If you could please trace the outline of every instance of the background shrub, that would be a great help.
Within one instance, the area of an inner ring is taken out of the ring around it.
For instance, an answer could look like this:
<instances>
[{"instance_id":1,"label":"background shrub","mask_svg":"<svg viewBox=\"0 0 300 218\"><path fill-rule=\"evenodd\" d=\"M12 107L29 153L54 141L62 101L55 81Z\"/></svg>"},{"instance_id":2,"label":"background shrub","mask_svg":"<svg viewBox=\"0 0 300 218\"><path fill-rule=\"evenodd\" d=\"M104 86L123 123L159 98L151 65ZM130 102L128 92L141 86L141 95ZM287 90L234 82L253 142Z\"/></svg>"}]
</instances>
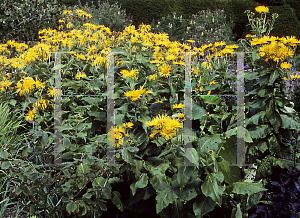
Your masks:
<instances>
[{"instance_id":1,"label":"background shrub","mask_svg":"<svg viewBox=\"0 0 300 218\"><path fill-rule=\"evenodd\" d=\"M90 4L86 4L82 9L87 12L87 13L92 15L92 18L90 19L93 24L99 25L103 25L110 28L111 31L123 31L125 27L129 26L132 22L132 17L126 15L126 12L124 8L122 11L121 6L116 2L112 4L107 0L101 4L99 0L97 5L96 5L91 2L91 6L88 5Z\"/></svg>"},{"instance_id":2,"label":"background shrub","mask_svg":"<svg viewBox=\"0 0 300 218\"><path fill-rule=\"evenodd\" d=\"M52 1L46 0L21 0L17 1L11 0L5 0L0 2L0 41L5 42L8 40L13 40L25 42L30 41L38 41L38 31L43 28L54 28L58 26L58 22L65 7L64 5L59 5L56 0Z\"/></svg>"}]
</instances>

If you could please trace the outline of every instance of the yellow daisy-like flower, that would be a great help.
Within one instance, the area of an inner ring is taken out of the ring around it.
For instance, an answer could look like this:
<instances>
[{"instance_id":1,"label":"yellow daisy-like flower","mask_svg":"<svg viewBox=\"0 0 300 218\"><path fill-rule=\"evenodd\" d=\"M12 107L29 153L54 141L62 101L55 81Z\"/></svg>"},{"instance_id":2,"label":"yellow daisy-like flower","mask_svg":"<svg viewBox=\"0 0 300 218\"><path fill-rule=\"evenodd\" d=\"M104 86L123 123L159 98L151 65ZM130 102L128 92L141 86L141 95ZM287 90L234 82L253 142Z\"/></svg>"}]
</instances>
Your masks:
<instances>
[{"instance_id":1,"label":"yellow daisy-like flower","mask_svg":"<svg viewBox=\"0 0 300 218\"><path fill-rule=\"evenodd\" d=\"M44 100L42 96L41 99L39 101L35 102L34 106L37 108L39 108L45 110L47 108L47 104L51 103L50 102L49 100L45 99Z\"/></svg>"},{"instance_id":2,"label":"yellow daisy-like flower","mask_svg":"<svg viewBox=\"0 0 300 218\"><path fill-rule=\"evenodd\" d=\"M157 77L157 75L155 74L153 74L148 77L152 80L155 80Z\"/></svg>"},{"instance_id":3,"label":"yellow daisy-like flower","mask_svg":"<svg viewBox=\"0 0 300 218\"><path fill-rule=\"evenodd\" d=\"M36 114L36 110L34 107L33 109L29 111L26 115L25 120L29 121L33 121L34 118Z\"/></svg>"},{"instance_id":4,"label":"yellow daisy-like flower","mask_svg":"<svg viewBox=\"0 0 300 218\"><path fill-rule=\"evenodd\" d=\"M184 104L181 103L173 105L173 108L182 109L184 106Z\"/></svg>"},{"instance_id":5,"label":"yellow daisy-like flower","mask_svg":"<svg viewBox=\"0 0 300 218\"><path fill-rule=\"evenodd\" d=\"M3 80L5 81L1 81L0 84L2 86L5 88L7 88L11 86L12 82L11 82L7 80Z\"/></svg>"},{"instance_id":6,"label":"yellow daisy-like flower","mask_svg":"<svg viewBox=\"0 0 300 218\"><path fill-rule=\"evenodd\" d=\"M168 120L165 124L165 126L172 129L183 128L183 124L181 123L176 119L172 119Z\"/></svg>"},{"instance_id":7,"label":"yellow daisy-like flower","mask_svg":"<svg viewBox=\"0 0 300 218\"><path fill-rule=\"evenodd\" d=\"M63 19L59 19L59 23L65 23L65 20Z\"/></svg>"},{"instance_id":8,"label":"yellow daisy-like flower","mask_svg":"<svg viewBox=\"0 0 300 218\"><path fill-rule=\"evenodd\" d=\"M71 14L73 12L70 10L65 10L64 9L63 14L68 15L66 14Z\"/></svg>"},{"instance_id":9,"label":"yellow daisy-like flower","mask_svg":"<svg viewBox=\"0 0 300 218\"><path fill-rule=\"evenodd\" d=\"M82 60L86 60L85 56L82 54L75 54L74 57L75 55L78 59Z\"/></svg>"},{"instance_id":10,"label":"yellow daisy-like flower","mask_svg":"<svg viewBox=\"0 0 300 218\"><path fill-rule=\"evenodd\" d=\"M36 78L35 83L36 88L39 89L44 89L45 87L43 83L41 82L42 81Z\"/></svg>"},{"instance_id":11,"label":"yellow daisy-like flower","mask_svg":"<svg viewBox=\"0 0 300 218\"><path fill-rule=\"evenodd\" d=\"M73 25L70 21L67 25L67 29L68 27L69 29L73 27Z\"/></svg>"},{"instance_id":12,"label":"yellow daisy-like flower","mask_svg":"<svg viewBox=\"0 0 300 218\"><path fill-rule=\"evenodd\" d=\"M269 12L269 8L264 6L258 6L254 9L258 12L261 13L265 13Z\"/></svg>"},{"instance_id":13,"label":"yellow daisy-like flower","mask_svg":"<svg viewBox=\"0 0 300 218\"><path fill-rule=\"evenodd\" d=\"M132 127L134 124L130 122L126 122L128 123L123 123L123 127L126 128L132 128Z\"/></svg>"},{"instance_id":14,"label":"yellow daisy-like flower","mask_svg":"<svg viewBox=\"0 0 300 218\"><path fill-rule=\"evenodd\" d=\"M280 67L283 69L287 69L291 68L292 65L290 63L284 62L282 63L281 63Z\"/></svg>"},{"instance_id":15,"label":"yellow daisy-like flower","mask_svg":"<svg viewBox=\"0 0 300 218\"><path fill-rule=\"evenodd\" d=\"M77 79L80 79L86 77L86 74L84 73L80 73L82 74L78 74L74 77Z\"/></svg>"},{"instance_id":16,"label":"yellow daisy-like flower","mask_svg":"<svg viewBox=\"0 0 300 218\"><path fill-rule=\"evenodd\" d=\"M196 41L192 40L188 40L189 43L194 43Z\"/></svg>"},{"instance_id":17,"label":"yellow daisy-like flower","mask_svg":"<svg viewBox=\"0 0 300 218\"><path fill-rule=\"evenodd\" d=\"M290 76L292 80L295 80L300 78L300 76L296 75L295 76L291 75Z\"/></svg>"},{"instance_id":18,"label":"yellow daisy-like flower","mask_svg":"<svg viewBox=\"0 0 300 218\"><path fill-rule=\"evenodd\" d=\"M165 139L168 140L172 138L174 137L172 136L176 135L176 133L172 128L168 128L166 127L162 129L161 135L165 136Z\"/></svg>"},{"instance_id":19,"label":"yellow daisy-like flower","mask_svg":"<svg viewBox=\"0 0 300 218\"><path fill-rule=\"evenodd\" d=\"M170 72L170 71L172 68L172 67L166 64L163 64L163 65L159 67L160 73L159 71L160 76L168 78L166 77L169 77L171 75Z\"/></svg>"},{"instance_id":20,"label":"yellow daisy-like flower","mask_svg":"<svg viewBox=\"0 0 300 218\"><path fill-rule=\"evenodd\" d=\"M203 62L202 65L203 67L207 69L211 69L212 71L212 67L211 63L207 62Z\"/></svg>"},{"instance_id":21,"label":"yellow daisy-like flower","mask_svg":"<svg viewBox=\"0 0 300 218\"><path fill-rule=\"evenodd\" d=\"M285 80L284 81L288 78L285 77L281 78L281 79Z\"/></svg>"},{"instance_id":22,"label":"yellow daisy-like flower","mask_svg":"<svg viewBox=\"0 0 300 218\"><path fill-rule=\"evenodd\" d=\"M16 87L16 89L17 87L16 92L19 93L20 96L25 95L25 93L31 93L35 86L35 82L33 78L29 77L26 77L28 78L22 79L17 83Z\"/></svg>"},{"instance_id":23,"label":"yellow daisy-like flower","mask_svg":"<svg viewBox=\"0 0 300 218\"><path fill-rule=\"evenodd\" d=\"M184 114L182 113L177 116L181 119L184 119Z\"/></svg>"},{"instance_id":24,"label":"yellow daisy-like flower","mask_svg":"<svg viewBox=\"0 0 300 218\"><path fill-rule=\"evenodd\" d=\"M212 83L211 81L209 85L216 84L219 82L212 81Z\"/></svg>"},{"instance_id":25,"label":"yellow daisy-like flower","mask_svg":"<svg viewBox=\"0 0 300 218\"><path fill-rule=\"evenodd\" d=\"M124 78L136 78L136 76L139 72L136 70L131 70L130 72L127 70L124 70L120 71L120 72Z\"/></svg>"},{"instance_id":26,"label":"yellow daisy-like flower","mask_svg":"<svg viewBox=\"0 0 300 218\"><path fill-rule=\"evenodd\" d=\"M60 91L53 88L51 88L47 90L48 96L53 97L58 97L60 93L58 92Z\"/></svg>"}]
</instances>

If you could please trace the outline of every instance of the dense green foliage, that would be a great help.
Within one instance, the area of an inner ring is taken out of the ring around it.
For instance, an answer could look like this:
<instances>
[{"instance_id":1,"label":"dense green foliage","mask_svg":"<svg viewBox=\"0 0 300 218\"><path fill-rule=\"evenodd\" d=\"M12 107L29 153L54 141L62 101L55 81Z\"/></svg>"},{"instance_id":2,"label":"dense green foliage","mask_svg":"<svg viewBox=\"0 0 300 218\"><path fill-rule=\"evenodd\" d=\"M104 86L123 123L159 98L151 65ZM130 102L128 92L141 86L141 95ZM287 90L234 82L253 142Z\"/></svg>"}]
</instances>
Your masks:
<instances>
[{"instance_id":1,"label":"dense green foliage","mask_svg":"<svg viewBox=\"0 0 300 218\"><path fill-rule=\"evenodd\" d=\"M125 27L129 26L132 22L132 18L128 15L126 15L126 13L125 9L122 10L118 3L111 4L108 0L104 2L100 3L99 1L97 5L92 4L90 5L86 5L82 7L83 10L92 15L92 18L90 19L91 23L99 25L103 25L110 28L111 31L117 31L115 32L123 31Z\"/></svg>"},{"instance_id":2,"label":"dense green foliage","mask_svg":"<svg viewBox=\"0 0 300 218\"><path fill-rule=\"evenodd\" d=\"M2 42L6 42L7 40L26 41L34 41L38 40L38 33L40 29L49 27L54 28L58 26L58 20L60 19L62 12L65 8L64 6L58 5L56 1L42 0L21 0L17 2L13 0L5 0L0 2L0 38Z\"/></svg>"}]
</instances>

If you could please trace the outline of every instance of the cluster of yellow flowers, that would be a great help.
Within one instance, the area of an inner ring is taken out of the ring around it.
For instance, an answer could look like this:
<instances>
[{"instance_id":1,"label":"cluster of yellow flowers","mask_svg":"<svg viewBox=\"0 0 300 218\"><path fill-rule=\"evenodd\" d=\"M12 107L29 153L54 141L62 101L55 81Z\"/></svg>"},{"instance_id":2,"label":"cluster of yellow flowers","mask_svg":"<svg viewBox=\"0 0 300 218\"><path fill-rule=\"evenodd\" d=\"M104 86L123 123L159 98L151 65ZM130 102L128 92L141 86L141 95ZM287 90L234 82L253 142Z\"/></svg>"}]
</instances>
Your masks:
<instances>
[{"instance_id":1,"label":"cluster of yellow flowers","mask_svg":"<svg viewBox=\"0 0 300 218\"><path fill-rule=\"evenodd\" d=\"M173 119L168 116L164 114L160 115L160 114L151 120L153 121L147 121L146 124L147 126L151 127L152 131L153 131L149 137L150 138L152 138L157 135L160 134L165 137L166 140L172 139L175 134L176 136L177 131L179 128L183 128L183 124L177 119Z\"/></svg>"},{"instance_id":2,"label":"cluster of yellow flowers","mask_svg":"<svg viewBox=\"0 0 300 218\"><path fill-rule=\"evenodd\" d=\"M125 92L125 96L128 97L130 97L132 101L134 101L138 100L141 96L142 94L146 94L147 98L149 93L150 94L154 92L150 91L145 90L142 86L139 87L141 88L136 90Z\"/></svg>"},{"instance_id":3,"label":"cluster of yellow flowers","mask_svg":"<svg viewBox=\"0 0 300 218\"><path fill-rule=\"evenodd\" d=\"M205 51L208 51L209 55L207 57L208 60L210 60L214 57L223 57L229 55L234 56L234 49L238 48L240 46L234 45L226 45L226 43L222 41L220 42L216 42L213 44L211 43L207 45L204 45L199 48L195 48L196 51L201 53L200 54L200 55L204 55ZM226 46L224 47L222 49L222 46Z\"/></svg>"},{"instance_id":4,"label":"cluster of yellow flowers","mask_svg":"<svg viewBox=\"0 0 300 218\"><path fill-rule=\"evenodd\" d=\"M126 137L129 137L129 135L126 130L127 129L131 129L134 124L130 122L126 122L128 123L123 123L123 125L121 126L115 126L112 128L111 129L108 134L108 139L113 145L113 146L117 145L117 147L123 145L125 136Z\"/></svg>"},{"instance_id":5,"label":"cluster of yellow flowers","mask_svg":"<svg viewBox=\"0 0 300 218\"><path fill-rule=\"evenodd\" d=\"M265 36L261 38L253 38L251 41L251 45L254 46L259 45L259 55L265 59L267 61L270 59L276 62L280 61L284 61L286 59L290 57L293 57L295 48L293 47L298 46L296 45L300 43L299 39L298 41L294 36L288 37L290 36L280 38L273 36Z\"/></svg>"}]
</instances>

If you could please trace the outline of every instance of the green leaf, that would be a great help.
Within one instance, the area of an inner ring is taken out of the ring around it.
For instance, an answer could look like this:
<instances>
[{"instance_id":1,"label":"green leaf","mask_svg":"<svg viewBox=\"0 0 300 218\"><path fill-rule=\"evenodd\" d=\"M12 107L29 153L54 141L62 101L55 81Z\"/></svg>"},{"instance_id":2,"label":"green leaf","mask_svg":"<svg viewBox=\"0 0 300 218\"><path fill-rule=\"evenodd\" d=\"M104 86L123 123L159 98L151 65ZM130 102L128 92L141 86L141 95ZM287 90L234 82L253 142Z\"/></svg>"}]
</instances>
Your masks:
<instances>
[{"instance_id":1,"label":"green leaf","mask_svg":"<svg viewBox=\"0 0 300 218\"><path fill-rule=\"evenodd\" d=\"M4 169L8 169L10 165L11 164L7 161L6 161L2 163L1 168Z\"/></svg>"},{"instance_id":2,"label":"green leaf","mask_svg":"<svg viewBox=\"0 0 300 218\"><path fill-rule=\"evenodd\" d=\"M260 59L260 57L258 53L257 54L257 49L254 49L252 53L252 60L253 62L259 59Z\"/></svg>"},{"instance_id":3,"label":"green leaf","mask_svg":"<svg viewBox=\"0 0 300 218\"><path fill-rule=\"evenodd\" d=\"M70 214L74 213L78 208L78 204L77 206L76 202L69 202L66 207L67 212Z\"/></svg>"},{"instance_id":4,"label":"green leaf","mask_svg":"<svg viewBox=\"0 0 300 218\"><path fill-rule=\"evenodd\" d=\"M10 105L15 106L17 102L17 101L13 99L12 98L9 102Z\"/></svg>"},{"instance_id":5,"label":"green leaf","mask_svg":"<svg viewBox=\"0 0 300 218\"><path fill-rule=\"evenodd\" d=\"M127 147L127 148L130 152L134 153L139 151L139 149L135 147Z\"/></svg>"},{"instance_id":6,"label":"green leaf","mask_svg":"<svg viewBox=\"0 0 300 218\"><path fill-rule=\"evenodd\" d=\"M185 153L185 156L189 161L197 166L199 165L199 159L200 161L199 155L196 150L195 148L188 148Z\"/></svg>"},{"instance_id":7,"label":"green leaf","mask_svg":"<svg viewBox=\"0 0 300 218\"><path fill-rule=\"evenodd\" d=\"M211 198L204 195L201 195L199 199L193 204L193 210L196 216L198 217L202 217L206 214L214 210L214 209L216 205L216 201L215 203Z\"/></svg>"},{"instance_id":8,"label":"green leaf","mask_svg":"<svg viewBox=\"0 0 300 218\"><path fill-rule=\"evenodd\" d=\"M274 70L274 71L270 73L270 77L268 85L273 85L273 84L275 81L280 75L277 70Z\"/></svg>"},{"instance_id":9,"label":"green leaf","mask_svg":"<svg viewBox=\"0 0 300 218\"><path fill-rule=\"evenodd\" d=\"M280 114L280 115L282 122L282 128L287 129L299 129L300 125L299 122L292 117L284 114Z\"/></svg>"},{"instance_id":10,"label":"green leaf","mask_svg":"<svg viewBox=\"0 0 300 218\"><path fill-rule=\"evenodd\" d=\"M29 212L31 215L35 213L36 207L36 205L31 205L30 207L30 211Z\"/></svg>"},{"instance_id":11,"label":"green leaf","mask_svg":"<svg viewBox=\"0 0 300 218\"><path fill-rule=\"evenodd\" d=\"M218 178L215 173L212 173L206 176L206 178L204 182L201 186L202 193L206 196L210 197L213 201L215 201L221 208L222 200L222 195L225 189L225 187L219 186L217 181L217 177L218 179L221 173L223 176L222 172L219 171L219 173Z\"/></svg>"},{"instance_id":12,"label":"green leaf","mask_svg":"<svg viewBox=\"0 0 300 218\"><path fill-rule=\"evenodd\" d=\"M262 183L257 183L241 182L237 182L232 184L233 189L232 192L237 194L246 195L246 194L251 195L258 192L267 190L268 189L262 188Z\"/></svg>"},{"instance_id":13,"label":"green leaf","mask_svg":"<svg viewBox=\"0 0 300 218\"><path fill-rule=\"evenodd\" d=\"M221 105L221 102L224 100L220 97L207 96L202 98L205 98L203 99L205 103L210 104L217 105Z\"/></svg>"},{"instance_id":14,"label":"green leaf","mask_svg":"<svg viewBox=\"0 0 300 218\"><path fill-rule=\"evenodd\" d=\"M192 175L195 171L194 167L190 166L180 166L178 170L177 179L178 183L180 186L180 190L182 190L182 189L188 181Z\"/></svg>"},{"instance_id":15,"label":"green leaf","mask_svg":"<svg viewBox=\"0 0 300 218\"><path fill-rule=\"evenodd\" d=\"M237 208L235 215L235 218L243 218L242 212L240 206L241 203L238 203Z\"/></svg>"},{"instance_id":16,"label":"green leaf","mask_svg":"<svg viewBox=\"0 0 300 218\"><path fill-rule=\"evenodd\" d=\"M163 190L168 187L170 186L163 180L163 179L162 175L158 174L156 174L150 179L150 183L154 189L158 192L162 191Z\"/></svg>"},{"instance_id":17,"label":"green leaf","mask_svg":"<svg viewBox=\"0 0 300 218\"><path fill-rule=\"evenodd\" d=\"M265 138L271 131L269 125L259 125L261 126L257 126L256 125L255 130L253 130L249 131L250 134L252 139L256 139Z\"/></svg>"},{"instance_id":18,"label":"green leaf","mask_svg":"<svg viewBox=\"0 0 300 218\"><path fill-rule=\"evenodd\" d=\"M4 159L7 159L8 157L8 152L7 151L4 151L0 152L0 157Z\"/></svg>"},{"instance_id":19,"label":"green leaf","mask_svg":"<svg viewBox=\"0 0 300 218\"><path fill-rule=\"evenodd\" d=\"M48 143L48 134L45 132L43 132L42 135L40 142L42 146L46 146Z\"/></svg>"},{"instance_id":20,"label":"green leaf","mask_svg":"<svg viewBox=\"0 0 300 218\"><path fill-rule=\"evenodd\" d=\"M201 107L192 99L192 116L193 120L195 120L203 118L203 114L204 116L207 112L206 110Z\"/></svg>"},{"instance_id":21,"label":"green leaf","mask_svg":"<svg viewBox=\"0 0 300 218\"><path fill-rule=\"evenodd\" d=\"M241 180L241 171L239 167L237 166L229 166L229 162L225 160L221 161L223 162L217 162L218 168L223 174L224 176L224 181L228 183L229 184L231 184L235 182L240 182Z\"/></svg>"},{"instance_id":22,"label":"green leaf","mask_svg":"<svg viewBox=\"0 0 300 218\"><path fill-rule=\"evenodd\" d=\"M142 174L139 179L136 183L136 188L145 188L147 186L148 182L148 178L147 173L142 173Z\"/></svg>"},{"instance_id":23,"label":"green leaf","mask_svg":"<svg viewBox=\"0 0 300 218\"><path fill-rule=\"evenodd\" d=\"M221 143L221 138L220 134L215 134L213 135L212 135L201 137L199 145L201 154L202 153L206 153L210 150L216 151L218 150Z\"/></svg>"},{"instance_id":24,"label":"green leaf","mask_svg":"<svg viewBox=\"0 0 300 218\"><path fill-rule=\"evenodd\" d=\"M86 164L82 163L77 166L76 174L79 176L83 174L88 174L90 171L90 167Z\"/></svg>"},{"instance_id":25,"label":"green leaf","mask_svg":"<svg viewBox=\"0 0 300 218\"><path fill-rule=\"evenodd\" d=\"M156 199L157 202L156 207L156 213L158 214L171 203L177 199L178 199L178 197L172 188L167 188L157 194Z\"/></svg>"},{"instance_id":26,"label":"green leaf","mask_svg":"<svg viewBox=\"0 0 300 218\"><path fill-rule=\"evenodd\" d=\"M263 121L266 113L265 111L261 111L257 113L256 114L249 118L246 118L245 121L245 127L246 127L251 123L256 124L254 125L259 125L261 121L262 122Z\"/></svg>"},{"instance_id":27,"label":"green leaf","mask_svg":"<svg viewBox=\"0 0 300 218\"><path fill-rule=\"evenodd\" d=\"M121 194L117 191L113 191L112 194L112 201L120 211L123 211L125 207L122 201L121 200Z\"/></svg>"},{"instance_id":28,"label":"green leaf","mask_svg":"<svg viewBox=\"0 0 300 218\"><path fill-rule=\"evenodd\" d=\"M63 138L63 144L65 148L70 148L71 144L70 140L67 138Z\"/></svg>"}]
</instances>

